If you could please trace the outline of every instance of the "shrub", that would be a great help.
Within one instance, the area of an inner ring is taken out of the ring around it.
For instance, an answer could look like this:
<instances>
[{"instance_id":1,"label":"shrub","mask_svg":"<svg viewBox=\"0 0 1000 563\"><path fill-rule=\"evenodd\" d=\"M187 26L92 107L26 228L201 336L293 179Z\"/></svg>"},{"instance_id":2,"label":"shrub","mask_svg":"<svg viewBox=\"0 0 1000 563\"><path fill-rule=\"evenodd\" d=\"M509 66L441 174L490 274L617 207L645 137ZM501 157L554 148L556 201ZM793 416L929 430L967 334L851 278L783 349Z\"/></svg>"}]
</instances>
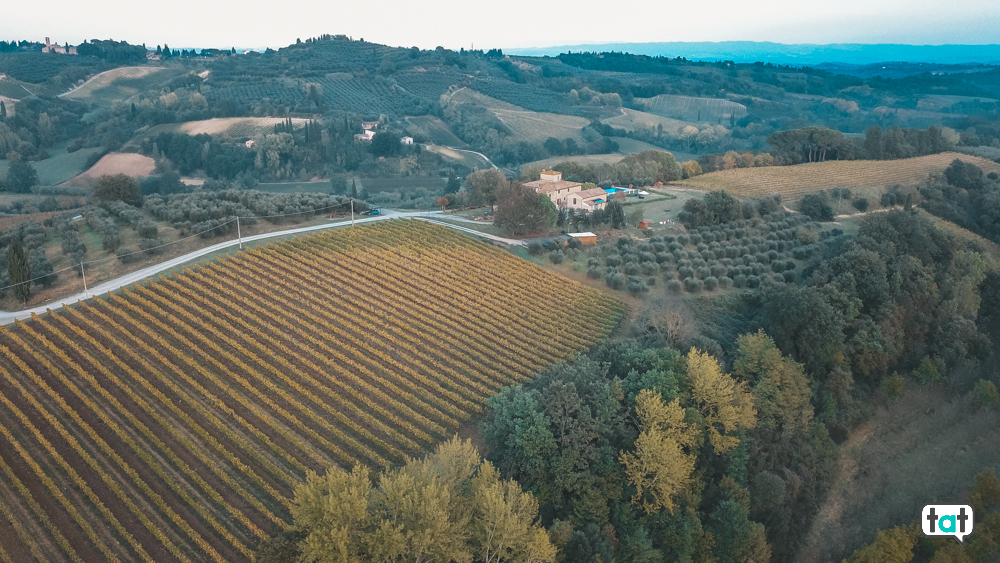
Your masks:
<instances>
[{"instance_id":1,"label":"shrub","mask_svg":"<svg viewBox=\"0 0 1000 563\"><path fill-rule=\"evenodd\" d=\"M733 280L729 277L723 276L718 278L718 282L719 288L724 290L730 288L733 284Z\"/></svg>"},{"instance_id":2,"label":"shrub","mask_svg":"<svg viewBox=\"0 0 1000 563\"><path fill-rule=\"evenodd\" d=\"M655 286L658 279L654 276L650 276L646 281L647 285L650 286Z\"/></svg>"},{"instance_id":3,"label":"shrub","mask_svg":"<svg viewBox=\"0 0 1000 563\"><path fill-rule=\"evenodd\" d=\"M676 238L678 244L680 244L683 248L683 246L687 246L689 242L689 237L685 235L681 235Z\"/></svg>"},{"instance_id":4,"label":"shrub","mask_svg":"<svg viewBox=\"0 0 1000 563\"><path fill-rule=\"evenodd\" d=\"M742 274L738 274L732 278L733 280L733 284L735 288L742 288L746 286L747 282L747 276Z\"/></svg>"},{"instance_id":5,"label":"shrub","mask_svg":"<svg viewBox=\"0 0 1000 563\"><path fill-rule=\"evenodd\" d=\"M818 194L808 194L802 198L800 205L800 211L812 219L822 221L833 221L833 212L832 208L827 202L827 198Z\"/></svg>"},{"instance_id":6,"label":"shrub","mask_svg":"<svg viewBox=\"0 0 1000 563\"><path fill-rule=\"evenodd\" d=\"M624 266L623 270L625 274L631 276L639 274L639 265L635 262L627 262Z\"/></svg>"},{"instance_id":7,"label":"shrub","mask_svg":"<svg viewBox=\"0 0 1000 563\"><path fill-rule=\"evenodd\" d=\"M135 253L131 249L123 248L118 248L115 252L117 258L121 263L126 264L131 262L135 257Z\"/></svg>"},{"instance_id":8,"label":"shrub","mask_svg":"<svg viewBox=\"0 0 1000 563\"><path fill-rule=\"evenodd\" d=\"M709 291L713 291L717 287L719 283L717 278L713 276L710 276L704 279L704 286L705 290Z\"/></svg>"},{"instance_id":9,"label":"shrub","mask_svg":"<svg viewBox=\"0 0 1000 563\"><path fill-rule=\"evenodd\" d=\"M628 291L633 297L637 297L643 293L648 292L648 287L646 283L642 278L635 276L630 276L628 282Z\"/></svg>"},{"instance_id":10,"label":"shrub","mask_svg":"<svg viewBox=\"0 0 1000 563\"><path fill-rule=\"evenodd\" d=\"M555 264L559 264L563 262L565 258L564 252L561 250L552 250L549 254L549 261Z\"/></svg>"},{"instance_id":11,"label":"shrub","mask_svg":"<svg viewBox=\"0 0 1000 563\"><path fill-rule=\"evenodd\" d=\"M996 405L1000 402L1000 395L995 384L990 381L981 379L977 385L975 390L974 405L979 408L988 409Z\"/></svg>"},{"instance_id":12,"label":"shrub","mask_svg":"<svg viewBox=\"0 0 1000 563\"><path fill-rule=\"evenodd\" d=\"M760 286L761 280L757 275L751 275L746 278L746 286L750 288L756 288Z\"/></svg>"},{"instance_id":13,"label":"shrub","mask_svg":"<svg viewBox=\"0 0 1000 563\"><path fill-rule=\"evenodd\" d=\"M161 254L165 249L162 241L158 238L144 238L139 240L139 247L141 251L154 254Z\"/></svg>"},{"instance_id":14,"label":"shrub","mask_svg":"<svg viewBox=\"0 0 1000 563\"><path fill-rule=\"evenodd\" d=\"M667 289L672 293L678 294L681 293L683 286L681 282L677 280L669 280L667 283Z\"/></svg>"},{"instance_id":15,"label":"shrub","mask_svg":"<svg viewBox=\"0 0 1000 563\"><path fill-rule=\"evenodd\" d=\"M647 261L640 263L639 267L641 274L645 276L649 276L655 274L657 270L657 266L656 262Z\"/></svg>"},{"instance_id":16,"label":"shrub","mask_svg":"<svg viewBox=\"0 0 1000 563\"><path fill-rule=\"evenodd\" d=\"M568 248L573 249L581 249L583 245L580 239L575 237L571 237L567 243Z\"/></svg>"},{"instance_id":17,"label":"shrub","mask_svg":"<svg viewBox=\"0 0 1000 563\"><path fill-rule=\"evenodd\" d=\"M867 198L858 198L853 201L852 204L855 208L861 212L866 212L869 206L869 202Z\"/></svg>"},{"instance_id":18,"label":"shrub","mask_svg":"<svg viewBox=\"0 0 1000 563\"><path fill-rule=\"evenodd\" d=\"M903 397L905 390L903 377L898 372L894 372L891 376L882 381L882 387L886 394L891 399L897 399Z\"/></svg>"},{"instance_id":19,"label":"shrub","mask_svg":"<svg viewBox=\"0 0 1000 563\"><path fill-rule=\"evenodd\" d=\"M537 242L530 242L527 248L530 255L534 256L538 256L544 253L545 249L541 243Z\"/></svg>"},{"instance_id":20,"label":"shrub","mask_svg":"<svg viewBox=\"0 0 1000 563\"><path fill-rule=\"evenodd\" d=\"M587 271L587 276L592 279L599 279L602 274L599 268L594 266L590 266Z\"/></svg>"},{"instance_id":21,"label":"shrub","mask_svg":"<svg viewBox=\"0 0 1000 563\"><path fill-rule=\"evenodd\" d=\"M785 283L785 279L783 275L781 274L773 274L770 279L776 283Z\"/></svg>"},{"instance_id":22,"label":"shrub","mask_svg":"<svg viewBox=\"0 0 1000 563\"><path fill-rule=\"evenodd\" d=\"M700 280L692 278L687 278L684 282L685 288L688 292L695 293L700 292L703 286L703 282Z\"/></svg>"},{"instance_id":23,"label":"shrub","mask_svg":"<svg viewBox=\"0 0 1000 563\"><path fill-rule=\"evenodd\" d=\"M677 270L679 279L683 281L694 276L694 270L689 267L682 267Z\"/></svg>"},{"instance_id":24,"label":"shrub","mask_svg":"<svg viewBox=\"0 0 1000 563\"><path fill-rule=\"evenodd\" d=\"M613 289L620 290L624 287L626 280L625 276L618 272L608 272L605 277L606 285Z\"/></svg>"},{"instance_id":25,"label":"shrub","mask_svg":"<svg viewBox=\"0 0 1000 563\"><path fill-rule=\"evenodd\" d=\"M136 226L136 231L140 238L157 238L158 234L158 229L156 224L146 219L143 219L138 222Z\"/></svg>"},{"instance_id":26,"label":"shrub","mask_svg":"<svg viewBox=\"0 0 1000 563\"><path fill-rule=\"evenodd\" d=\"M794 271L786 271L781 274L785 283L794 283L796 275Z\"/></svg>"},{"instance_id":27,"label":"shrub","mask_svg":"<svg viewBox=\"0 0 1000 563\"><path fill-rule=\"evenodd\" d=\"M617 255L611 255L605 258L605 265L611 267L616 267L621 265L622 263L621 257Z\"/></svg>"}]
</instances>

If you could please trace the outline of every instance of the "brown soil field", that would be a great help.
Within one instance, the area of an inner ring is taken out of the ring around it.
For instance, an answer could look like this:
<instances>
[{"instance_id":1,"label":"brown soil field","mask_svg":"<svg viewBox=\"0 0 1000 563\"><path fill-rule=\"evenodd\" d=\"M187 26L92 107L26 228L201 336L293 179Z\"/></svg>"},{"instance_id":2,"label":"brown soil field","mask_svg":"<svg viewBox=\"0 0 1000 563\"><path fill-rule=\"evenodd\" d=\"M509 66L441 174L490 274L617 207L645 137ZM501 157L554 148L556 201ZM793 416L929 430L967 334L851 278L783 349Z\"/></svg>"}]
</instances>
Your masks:
<instances>
[{"instance_id":1,"label":"brown soil field","mask_svg":"<svg viewBox=\"0 0 1000 563\"><path fill-rule=\"evenodd\" d=\"M74 186L83 186L88 185L94 180L105 174L116 174L123 173L135 177L147 177L155 170L155 163L152 158L135 153L109 153L102 158L92 167L83 173L67 181L63 185Z\"/></svg>"}]
</instances>

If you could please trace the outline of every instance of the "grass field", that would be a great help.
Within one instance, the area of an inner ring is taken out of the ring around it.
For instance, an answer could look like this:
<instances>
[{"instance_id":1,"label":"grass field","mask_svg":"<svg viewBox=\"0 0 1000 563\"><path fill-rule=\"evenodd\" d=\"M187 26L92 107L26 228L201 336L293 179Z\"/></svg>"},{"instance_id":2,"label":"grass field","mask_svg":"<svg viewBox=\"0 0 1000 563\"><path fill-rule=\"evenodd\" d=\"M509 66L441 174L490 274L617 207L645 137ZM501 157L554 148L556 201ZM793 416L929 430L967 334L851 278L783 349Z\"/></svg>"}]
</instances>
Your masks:
<instances>
[{"instance_id":1,"label":"grass field","mask_svg":"<svg viewBox=\"0 0 1000 563\"><path fill-rule=\"evenodd\" d=\"M564 162L574 162L588 164L614 164L622 160L625 156L635 153L651 150L666 152L671 152L651 144L624 137L610 137L619 144L619 150L614 153L589 155L559 156L547 158L522 165L522 169L537 166L548 167L557 165ZM678 162L683 161L678 158Z\"/></svg>"},{"instance_id":2,"label":"grass field","mask_svg":"<svg viewBox=\"0 0 1000 563\"><path fill-rule=\"evenodd\" d=\"M64 149L49 149L50 158L41 161L31 163L38 174L40 186L52 186L60 184L84 172L84 166L88 158L93 154L100 151L100 148L93 148L81 149L72 153L68 153ZM0 176L6 176L9 165L8 160L1 160L0 165Z\"/></svg>"},{"instance_id":3,"label":"grass field","mask_svg":"<svg viewBox=\"0 0 1000 563\"><path fill-rule=\"evenodd\" d=\"M19 100L30 95L28 91L20 84L13 80L4 78L6 79L0 79L0 98ZM8 114L13 110L11 102L6 102Z\"/></svg>"},{"instance_id":4,"label":"grass field","mask_svg":"<svg viewBox=\"0 0 1000 563\"><path fill-rule=\"evenodd\" d=\"M447 179L437 176L411 176L407 177L375 178L355 178L359 190L364 189L370 193L389 192L405 192L422 188L430 191L433 193L440 193L447 183Z\"/></svg>"},{"instance_id":5,"label":"grass field","mask_svg":"<svg viewBox=\"0 0 1000 563\"><path fill-rule=\"evenodd\" d=\"M780 193L785 201L796 201L806 194L839 187L855 189L868 189L874 194L880 194L893 185L914 185L926 180L930 172L942 172L955 158L978 165L986 172L1000 171L1000 164L977 157L950 152L907 159L886 161L832 161L791 166L735 169L713 172L673 183L708 190L723 189L737 196L761 196Z\"/></svg>"},{"instance_id":6,"label":"grass field","mask_svg":"<svg viewBox=\"0 0 1000 563\"><path fill-rule=\"evenodd\" d=\"M468 88L462 88L450 95L450 100L459 103L472 103L483 106L493 113L512 133L519 140L530 142L543 142L550 137L561 139L572 138L579 143L585 142L582 136L582 129L590 123L586 118L575 116L532 111L490 97Z\"/></svg>"},{"instance_id":7,"label":"grass field","mask_svg":"<svg viewBox=\"0 0 1000 563\"><path fill-rule=\"evenodd\" d=\"M272 117L244 118L214 118L206 120L187 122L180 126L180 131L191 135L206 134L216 136L221 136L233 139L246 138L251 138L259 134L273 133L275 125L287 122L285 118ZM292 123L295 128L303 127L309 120L301 118L293 118Z\"/></svg>"},{"instance_id":8,"label":"grass field","mask_svg":"<svg viewBox=\"0 0 1000 563\"><path fill-rule=\"evenodd\" d=\"M21 561L40 554L44 559L98 561L249 560L256 543L289 527L293 491L307 471L364 464L376 468L424 453L481 410L484 399L503 386L527 379L551 363L566 360L605 337L621 318L622 302L440 226L401 220L290 240L86 303L0 331L0 377L7 391L0 395L0 506L9 524L0 544L10 560Z\"/></svg>"},{"instance_id":9,"label":"grass field","mask_svg":"<svg viewBox=\"0 0 1000 563\"><path fill-rule=\"evenodd\" d=\"M714 124L728 121L733 114L737 120L747 115L746 106L729 100L714 98L703 98L662 94L651 98L637 98L636 102L642 105L647 112L675 119L689 121Z\"/></svg>"},{"instance_id":10,"label":"grass field","mask_svg":"<svg viewBox=\"0 0 1000 563\"><path fill-rule=\"evenodd\" d=\"M81 100L107 105L116 100L125 100L139 93L156 87L183 73L183 69L149 66L138 66L134 67L123 67L103 72L92 77L80 86L60 95L68 99Z\"/></svg>"},{"instance_id":11,"label":"grass field","mask_svg":"<svg viewBox=\"0 0 1000 563\"><path fill-rule=\"evenodd\" d=\"M461 148L467 148L468 144L463 141L454 134L449 125L437 117L433 116L417 116L406 118L410 126L430 139L432 143L440 145Z\"/></svg>"},{"instance_id":12,"label":"grass field","mask_svg":"<svg viewBox=\"0 0 1000 563\"><path fill-rule=\"evenodd\" d=\"M839 471L831 490L813 522L805 547L799 552L797 560L817 563L838 562L864 544L875 540L877 530L910 523L918 516L922 505L944 497L953 497L971 484L976 474L987 469L1000 470L1000 450L996 446L1000 436L995 413L972 411L966 397L950 398L939 386L923 387L910 385L904 398L881 408L857 429L840 448Z\"/></svg>"},{"instance_id":13,"label":"grass field","mask_svg":"<svg viewBox=\"0 0 1000 563\"><path fill-rule=\"evenodd\" d=\"M79 186L84 186L103 175L123 173L135 177L147 177L155 170L155 163L152 158L135 153L108 153L89 169L67 181L66 185Z\"/></svg>"},{"instance_id":14,"label":"grass field","mask_svg":"<svg viewBox=\"0 0 1000 563\"><path fill-rule=\"evenodd\" d=\"M678 136L678 131L688 125L696 126L693 122L669 118L657 114L639 111L621 107L621 115L602 120L602 122L613 127L631 131L643 129L649 129L656 130L660 125L665 135Z\"/></svg>"},{"instance_id":15,"label":"grass field","mask_svg":"<svg viewBox=\"0 0 1000 563\"><path fill-rule=\"evenodd\" d=\"M332 184L329 180L314 182L294 182L272 183L259 183L255 189L273 193L333 193L334 191Z\"/></svg>"}]
</instances>

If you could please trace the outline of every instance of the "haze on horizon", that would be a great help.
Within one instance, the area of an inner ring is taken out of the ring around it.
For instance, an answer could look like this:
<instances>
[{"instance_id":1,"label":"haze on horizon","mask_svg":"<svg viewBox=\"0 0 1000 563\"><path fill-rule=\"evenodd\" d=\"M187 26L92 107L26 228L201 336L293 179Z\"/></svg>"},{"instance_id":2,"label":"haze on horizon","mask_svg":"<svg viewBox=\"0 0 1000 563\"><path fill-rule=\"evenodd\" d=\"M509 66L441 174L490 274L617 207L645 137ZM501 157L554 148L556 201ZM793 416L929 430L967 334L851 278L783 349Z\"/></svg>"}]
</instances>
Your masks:
<instances>
[{"instance_id":1,"label":"haze on horizon","mask_svg":"<svg viewBox=\"0 0 1000 563\"><path fill-rule=\"evenodd\" d=\"M293 0L281 4L260 0L229 1L204 0L196 4L156 4L153 10L127 0L48 0L41 9L37 4L18 2L6 6L2 39L51 40L75 45L86 39L112 39L150 46L167 43L172 47L227 48L278 48L315 35L340 34L394 46L465 48L514 48L626 42L707 41L768 41L780 43L894 43L920 45L1000 43L1000 5L994 0L954 0L944 11L940 3L930 0L846 0L824 3L803 3L797 0L772 0L763 4L732 0L712 0L697 3L674 0L624 0L593 8L576 3L514 0L501 4L469 2L465 0L437 0L432 7L410 0L384 0L380 2L320 2L313 0Z\"/></svg>"}]
</instances>

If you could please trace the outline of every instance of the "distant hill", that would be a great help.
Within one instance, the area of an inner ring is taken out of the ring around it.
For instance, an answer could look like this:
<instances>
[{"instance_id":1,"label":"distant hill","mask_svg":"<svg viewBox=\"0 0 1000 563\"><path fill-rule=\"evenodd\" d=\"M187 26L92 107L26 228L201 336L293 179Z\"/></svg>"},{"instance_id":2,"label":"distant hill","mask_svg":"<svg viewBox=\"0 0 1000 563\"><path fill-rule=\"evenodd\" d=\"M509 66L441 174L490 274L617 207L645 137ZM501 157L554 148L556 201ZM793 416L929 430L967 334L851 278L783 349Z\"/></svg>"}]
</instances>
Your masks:
<instances>
[{"instance_id":1,"label":"distant hill","mask_svg":"<svg viewBox=\"0 0 1000 563\"><path fill-rule=\"evenodd\" d=\"M1000 45L913 45L891 44L784 44L768 42L738 41L720 42L681 42L584 44L535 48L519 48L504 50L509 54L528 56L552 56L569 51L618 51L654 56L683 57L693 60L729 60L740 63L767 62L777 64L801 66L813 66L825 63L837 63L851 65L867 65L889 61L949 65L974 63L987 64L1000 64Z\"/></svg>"}]
</instances>

